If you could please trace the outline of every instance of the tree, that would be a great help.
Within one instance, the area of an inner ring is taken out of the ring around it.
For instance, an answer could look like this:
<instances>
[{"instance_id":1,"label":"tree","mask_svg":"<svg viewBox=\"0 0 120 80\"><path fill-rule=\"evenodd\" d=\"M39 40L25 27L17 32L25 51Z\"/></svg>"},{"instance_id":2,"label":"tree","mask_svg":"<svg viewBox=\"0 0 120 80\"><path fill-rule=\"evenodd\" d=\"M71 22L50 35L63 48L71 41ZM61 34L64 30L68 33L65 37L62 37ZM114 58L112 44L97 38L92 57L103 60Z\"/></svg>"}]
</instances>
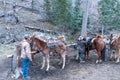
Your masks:
<instances>
[{"instance_id":1,"label":"tree","mask_svg":"<svg viewBox=\"0 0 120 80\"><path fill-rule=\"evenodd\" d=\"M67 23L70 23L71 18L70 20L71 16L70 18L70 9L69 11L70 7L69 9L70 4L69 6L69 0L50 0L52 1L48 0L45 0L45 4L44 7L46 8L44 8L48 17L49 21L50 21L54 24L59 26L59 27L63 29L67 29L67 28L69 24Z\"/></svg>"},{"instance_id":2,"label":"tree","mask_svg":"<svg viewBox=\"0 0 120 80\"><path fill-rule=\"evenodd\" d=\"M73 34L78 33L76 32L80 31L82 24L82 11L80 5L81 5L80 0L76 0L75 3L75 8L74 6L72 13L71 11L72 15L72 18L71 16L72 23L71 21L72 25L70 28L71 29Z\"/></svg>"},{"instance_id":3,"label":"tree","mask_svg":"<svg viewBox=\"0 0 120 80\"><path fill-rule=\"evenodd\" d=\"M89 4L88 0L86 0L84 4L86 4L84 6L84 10L83 19L82 26L81 35L85 37L87 37L87 27L88 15L88 2Z\"/></svg>"},{"instance_id":4,"label":"tree","mask_svg":"<svg viewBox=\"0 0 120 80\"><path fill-rule=\"evenodd\" d=\"M99 13L100 17L99 15L99 21L102 25L106 26L117 27L119 28L120 26L120 1L118 0L101 0L99 3Z\"/></svg>"},{"instance_id":5,"label":"tree","mask_svg":"<svg viewBox=\"0 0 120 80\"><path fill-rule=\"evenodd\" d=\"M71 0L50 0L52 1L48 0L45 0L45 4L44 7L46 8L44 8L48 17L48 18L51 22L59 27L59 31L61 29L65 31L68 30L70 30L71 34L74 34L78 32L79 31L80 31L82 23L82 11L80 7L81 3L80 1L82 0L75 0L75 5L73 8L72 5L74 3L71 3Z\"/></svg>"},{"instance_id":6,"label":"tree","mask_svg":"<svg viewBox=\"0 0 120 80\"><path fill-rule=\"evenodd\" d=\"M50 0L43 0L45 1L44 5L44 9L46 12L46 20L50 21L52 20L50 20L52 15L50 14L52 14L51 11L51 4L52 4Z\"/></svg>"}]
</instances>

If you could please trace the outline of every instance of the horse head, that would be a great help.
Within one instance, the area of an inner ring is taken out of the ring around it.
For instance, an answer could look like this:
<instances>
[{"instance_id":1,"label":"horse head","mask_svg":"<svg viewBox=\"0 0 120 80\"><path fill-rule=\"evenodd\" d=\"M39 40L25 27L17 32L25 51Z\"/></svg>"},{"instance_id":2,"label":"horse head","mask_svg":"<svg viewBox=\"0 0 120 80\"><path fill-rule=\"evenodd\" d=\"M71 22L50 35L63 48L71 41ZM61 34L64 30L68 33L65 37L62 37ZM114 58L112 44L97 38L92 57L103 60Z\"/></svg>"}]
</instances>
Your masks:
<instances>
[{"instance_id":1,"label":"horse head","mask_svg":"<svg viewBox=\"0 0 120 80\"><path fill-rule=\"evenodd\" d=\"M33 35L32 37L31 35L30 42L31 46L31 50L36 50L40 51L44 48L45 48L47 44L46 43L45 41L39 38L35 35Z\"/></svg>"}]
</instances>

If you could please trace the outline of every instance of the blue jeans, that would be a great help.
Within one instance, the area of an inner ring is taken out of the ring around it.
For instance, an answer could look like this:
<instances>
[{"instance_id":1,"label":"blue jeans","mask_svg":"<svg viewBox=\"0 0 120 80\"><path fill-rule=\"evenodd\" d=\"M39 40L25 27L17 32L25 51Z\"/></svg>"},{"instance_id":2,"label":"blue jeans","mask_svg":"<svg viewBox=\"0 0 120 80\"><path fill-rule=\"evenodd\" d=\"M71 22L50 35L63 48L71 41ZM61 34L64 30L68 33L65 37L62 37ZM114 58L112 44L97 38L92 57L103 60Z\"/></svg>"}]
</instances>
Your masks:
<instances>
[{"instance_id":1,"label":"blue jeans","mask_svg":"<svg viewBox=\"0 0 120 80\"><path fill-rule=\"evenodd\" d=\"M30 60L25 58L21 58L22 65L23 77L23 78L27 78L29 75L28 74L28 70L30 62Z\"/></svg>"},{"instance_id":2,"label":"blue jeans","mask_svg":"<svg viewBox=\"0 0 120 80\"><path fill-rule=\"evenodd\" d=\"M105 48L102 52L102 60L105 61L106 61L107 53L106 54L107 49Z\"/></svg>"},{"instance_id":3,"label":"blue jeans","mask_svg":"<svg viewBox=\"0 0 120 80\"><path fill-rule=\"evenodd\" d=\"M79 52L80 61L84 61L84 53Z\"/></svg>"}]
</instances>

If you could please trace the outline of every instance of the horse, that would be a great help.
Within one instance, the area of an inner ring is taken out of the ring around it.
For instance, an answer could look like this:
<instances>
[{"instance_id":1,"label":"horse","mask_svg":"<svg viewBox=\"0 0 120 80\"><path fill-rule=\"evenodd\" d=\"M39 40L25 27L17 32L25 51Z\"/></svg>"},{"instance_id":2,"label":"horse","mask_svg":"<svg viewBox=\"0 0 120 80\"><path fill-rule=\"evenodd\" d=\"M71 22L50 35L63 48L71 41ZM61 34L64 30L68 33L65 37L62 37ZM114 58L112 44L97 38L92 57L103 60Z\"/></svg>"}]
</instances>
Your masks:
<instances>
[{"instance_id":1,"label":"horse","mask_svg":"<svg viewBox=\"0 0 120 80\"><path fill-rule=\"evenodd\" d=\"M105 55L105 48L106 48L106 44L100 35L97 35L96 37L91 39L91 41L89 41L90 39L87 39L87 46L86 47L85 59L88 59L89 56L89 52L90 50L94 50L95 49L97 51L98 59L96 60L96 63L102 62L102 58L104 58L104 55ZM90 44L88 44L88 41L91 42L91 45ZM91 41L92 41L92 42Z\"/></svg>"},{"instance_id":2,"label":"horse","mask_svg":"<svg viewBox=\"0 0 120 80\"><path fill-rule=\"evenodd\" d=\"M39 38L35 35L33 35L32 37L31 35L30 41L31 39L32 50L41 52L43 56L43 60L41 69L43 69L45 67L45 63L46 61L47 65L46 71L49 71L49 68L50 64L49 66L50 60L50 55L51 51L53 53L61 54L60 55L62 58L63 63L62 66L62 70L63 68L64 70L66 57L67 45L65 45L65 43L60 40L61 41L54 42L57 44L53 45L55 43L52 43L53 47L52 45L52 48L47 45L50 44L45 41Z\"/></svg>"},{"instance_id":3,"label":"horse","mask_svg":"<svg viewBox=\"0 0 120 80\"><path fill-rule=\"evenodd\" d=\"M119 63L120 55L120 37L118 36L116 36L112 34L110 36L110 58L112 58L112 50L115 50L115 58L116 60L117 58L116 63Z\"/></svg>"}]
</instances>

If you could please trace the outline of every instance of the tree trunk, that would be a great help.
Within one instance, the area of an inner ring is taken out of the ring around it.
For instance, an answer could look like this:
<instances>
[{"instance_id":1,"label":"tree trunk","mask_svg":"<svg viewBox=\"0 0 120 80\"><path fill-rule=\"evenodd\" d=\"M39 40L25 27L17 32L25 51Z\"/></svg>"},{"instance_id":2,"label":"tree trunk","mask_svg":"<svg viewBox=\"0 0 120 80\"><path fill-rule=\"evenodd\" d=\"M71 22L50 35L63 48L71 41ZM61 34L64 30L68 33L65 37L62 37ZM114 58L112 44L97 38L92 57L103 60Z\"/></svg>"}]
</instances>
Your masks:
<instances>
[{"instance_id":1,"label":"tree trunk","mask_svg":"<svg viewBox=\"0 0 120 80\"><path fill-rule=\"evenodd\" d=\"M104 26L102 26L102 38L104 35Z\"/></svg>"},{"instance_id":2,"label":"tree trunk","mask_svg":"<svg viewBox=\"0 0 120 80\"><path fill-rule=\"evenodd\" d=\"M87 26L88 14L88 4L89 4L88 0L85 0L84 5L84 7L83 18L82 25L81 36L86 37L87 37Z\"/></svg>"},{"instance_id":3,"label":"tree trunk","mask_svg":"<svg viewBox=\"0 0 120 80\"><path fill-rule=\"evenodd\" d=\"M6 0L3 0L3 3L4 15L6 14ZM4 18L5 23L6 21L5 16Z\"/></svg>"}]
</instances>

